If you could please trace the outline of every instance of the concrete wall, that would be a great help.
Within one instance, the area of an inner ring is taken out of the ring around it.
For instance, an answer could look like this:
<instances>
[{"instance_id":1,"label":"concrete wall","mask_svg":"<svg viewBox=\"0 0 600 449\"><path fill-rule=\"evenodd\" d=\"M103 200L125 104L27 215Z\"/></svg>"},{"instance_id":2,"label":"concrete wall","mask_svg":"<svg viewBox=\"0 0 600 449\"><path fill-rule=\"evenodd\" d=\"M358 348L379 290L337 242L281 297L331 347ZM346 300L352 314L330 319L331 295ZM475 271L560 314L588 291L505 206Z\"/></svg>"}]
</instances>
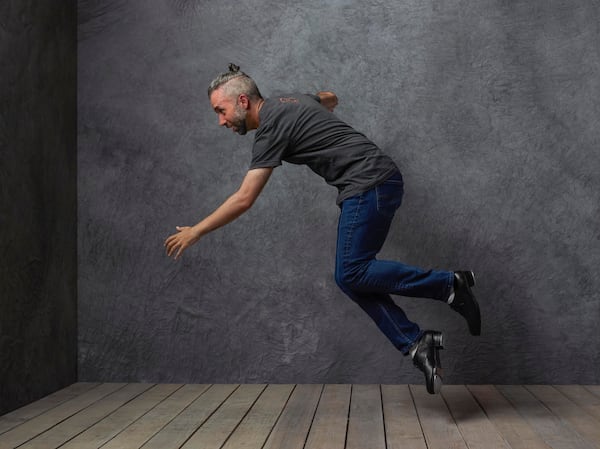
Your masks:
<instances>
[{"instance_id":1,"label":"concrete wall","mask_svg":"<svg viewBox=\"0 0 600 449\"><path fill-rule=\"evenodd\" d=\"M255 78L265 95L278 90L334 90L340 98L337 114L371 137L402 166L407 194L382 256L428 267L476 270L483 318L483 336L469 337L464 320L442 303L397 297L398 301L422 327L444 330L447 342L443 357L447 383L598 383L600 337L597 325L600 314L599 281L600 127L600 15L598 3L590 0L383 1L379 0L206 2L189 0L80 1L78 92L79 136L79 367L81 380L211 382L422 382L410 360L402 358L361 311L335 287L333 275L336 222L335 192L303 167L278 167L255 207L236 222L206 237L177 263L164 257L162 242L179 225L191 225L210 212L238 187L250 160L251 135L241 137L220 128L206 98L206 85L232 61Z\"/></svg>"},{"instance_id":2,"label":"concrete wall","mask_svg":"<svg viewBox=\"0 0 600 449\"><path fill-rule=\"evenodd\" d=\"M42 2L18 0L0 1L0 295L0 414L43 396L77 380L77 317L76 158L76 2Z\"/></svg>"}]
</instances>

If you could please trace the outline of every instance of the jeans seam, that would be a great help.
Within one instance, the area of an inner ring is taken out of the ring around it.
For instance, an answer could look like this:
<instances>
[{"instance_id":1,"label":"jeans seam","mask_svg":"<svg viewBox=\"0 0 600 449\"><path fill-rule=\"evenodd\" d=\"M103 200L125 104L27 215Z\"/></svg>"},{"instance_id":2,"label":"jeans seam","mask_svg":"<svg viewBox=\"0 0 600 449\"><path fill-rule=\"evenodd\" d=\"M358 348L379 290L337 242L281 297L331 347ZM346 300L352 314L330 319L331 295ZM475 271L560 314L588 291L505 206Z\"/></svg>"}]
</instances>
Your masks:
<instances>
[{"instance_id":1,"label":"jeans seam","mask_svg":"<svg viewBox=\"0 0 600 449\"><path fill-rule=\"evenodd\" d=\"M411 342L405 346L409 348L415 342L410 338L402 331L388 311L380 302L377 306L381 309L393 326L395 331L406 341L407 341ZM403 352L404 352L404 348L397 348Z\"/></svg>"},{"instance_id":2,"label":"jeans seam","mask_svg":"<svg viewBox=\"0 0 600 449\"><path fill-rule=\"evenodd\" d=\"M358 198L358 203L355 208L354 214L350 223L349 229L346 234L346 238L344 242L344 255L343 266L342 268L344 272L346 271L348 258L349 258L349 251L351 248L352 235L353 235L355 229L355 225L360 212L359 210L363 202L363 193Z\"/></svg>"}]
</instances>

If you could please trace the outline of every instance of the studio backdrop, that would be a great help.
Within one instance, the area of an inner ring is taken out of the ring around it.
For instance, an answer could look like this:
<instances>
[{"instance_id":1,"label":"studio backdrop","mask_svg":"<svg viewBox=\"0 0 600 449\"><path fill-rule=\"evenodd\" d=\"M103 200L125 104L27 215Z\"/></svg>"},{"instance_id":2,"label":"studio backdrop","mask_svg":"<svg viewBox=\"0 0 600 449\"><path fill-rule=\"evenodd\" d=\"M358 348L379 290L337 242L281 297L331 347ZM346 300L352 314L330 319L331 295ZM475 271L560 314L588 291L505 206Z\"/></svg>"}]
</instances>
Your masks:
<instances>
[{"instance_id":1,"label":"studio backdrop","mask_svg":"<svg viewBox=\"0 0 600 449\"><path fill-rule=\"evenodd\" d=\"M369 318L336 287L333 275L338 210L335 190L305 168L285 164L277 169L254 207L238 220L204 238L177 262L165 257L163 242L178 226L195 224L237 189L250 163L252 133L242 137L220 127L206 95L207 84L232 61L254 78L265 96L282 91L334 91L340 99L335 114L371 138L400 165L407 191L381 256L429 268L475 270L483 323L481 337L470 337L464 320L443 303L413 298L394 298L420 326L444 331L446 348L442 353L446 383L598 383L600 296L600 210L600 44L598 3L590 0L522 0L510 1L262 0L209 2L204 0L79 0L78 39L78 359L80 381L124 381L246 383L421 383L421 374L381 335Z\"/></svg>"}]
</instances>

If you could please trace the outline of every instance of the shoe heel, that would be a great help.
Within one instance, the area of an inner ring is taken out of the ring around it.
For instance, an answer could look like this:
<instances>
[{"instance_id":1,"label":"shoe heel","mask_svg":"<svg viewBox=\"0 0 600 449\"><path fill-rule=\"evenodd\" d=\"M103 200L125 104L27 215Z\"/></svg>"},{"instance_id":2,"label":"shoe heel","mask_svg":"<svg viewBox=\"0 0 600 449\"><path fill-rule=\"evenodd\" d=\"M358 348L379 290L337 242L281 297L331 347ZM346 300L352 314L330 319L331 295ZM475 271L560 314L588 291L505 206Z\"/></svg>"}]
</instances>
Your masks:
<instances>
[{"instance_id":1,"label":"shoe heel","mask_svg":"<svg viewBox=\"0 0 600 449\"><path fill-rule=\"evenodd\" d=\"M470 287L473 287L475 284L475 276L473 271L465 271L464 274L467 282Z\"/></svg>"},{"instance_id":2,"label":"shoe heel","mask_svg":"<svg viewBox=\"0 0 600 449\"><path fill-rule=\"evenodd\" d=\"M443 384L443 380L441 374L441 372L439 373L436 372L434 375L433 384L433 393L431 394L439 394L442 388Z\"/></svg>"},{"instance_id":3,"label":"shoe heel","mask_svg":"<svg viewBox=\"0 0 600 449\"><path fill-rule=\"evenodd\" d=\"M432 334L433 343L435 347L439 349L443 349L443 334L440 332L436 332Z\"/></svg>"}]
</instances>

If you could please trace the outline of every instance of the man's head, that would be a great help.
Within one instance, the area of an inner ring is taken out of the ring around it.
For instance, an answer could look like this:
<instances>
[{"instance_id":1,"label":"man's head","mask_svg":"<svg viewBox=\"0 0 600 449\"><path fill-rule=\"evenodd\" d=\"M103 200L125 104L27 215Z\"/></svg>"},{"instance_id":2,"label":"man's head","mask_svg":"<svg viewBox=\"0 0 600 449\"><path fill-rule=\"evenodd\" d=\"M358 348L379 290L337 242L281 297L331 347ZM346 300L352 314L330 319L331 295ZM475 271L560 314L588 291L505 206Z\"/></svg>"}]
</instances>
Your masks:
<instances>
[{"instance_id":1,"label":"man's head","mask_svg":"<svg viewBox=\"0 0 600 449\"><path fill-rule=\"evenodd\" d=\"M238 66L230 63L229 71L221 74L214 79L210 84L208 90L208 95L212 106L219 117L219 125L231 128L236 132L242 135L248 131L247 117L252 105L260 102L262 97L255 82L247 75L239 70Z\"/></svg>"},{"instance_id":2,"label":"man's head","mask_svg":"<svg viewBox=\"0 0 600 449\"><path fill-rule=\"evenodd\" d=\"M246 94L250 99L254 100L263 99L256 84L252 78L240 70L240 67L233 64L229 64L229 71L218 75L210 84L208 88L208 95L210 99L213 92L218 89L224 89L230 95L237 96L240 94Z\"/></svg>"}]
</instances>

